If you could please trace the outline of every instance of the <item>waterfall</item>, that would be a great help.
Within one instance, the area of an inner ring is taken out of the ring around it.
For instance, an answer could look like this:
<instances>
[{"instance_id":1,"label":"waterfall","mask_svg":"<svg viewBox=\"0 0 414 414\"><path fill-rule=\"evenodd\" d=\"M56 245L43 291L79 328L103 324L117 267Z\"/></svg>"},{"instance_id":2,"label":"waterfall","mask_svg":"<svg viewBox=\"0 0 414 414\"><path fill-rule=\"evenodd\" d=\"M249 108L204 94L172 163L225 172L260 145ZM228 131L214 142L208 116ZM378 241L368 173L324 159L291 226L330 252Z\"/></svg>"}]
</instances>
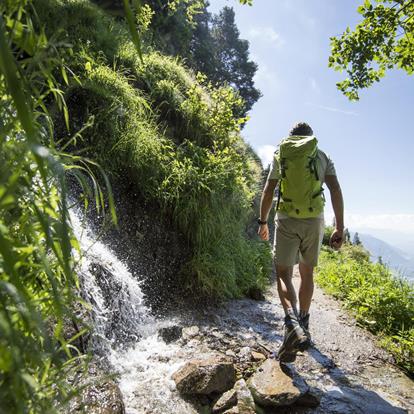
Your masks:
<instances>
[{"instance_id":1,"label":"waterfall","mask_svg":"<svg viewBox=\"0 0 414 414\"><path fill-rule=\"evenodd\" d=\"M125 404L127 414L187 414L196 413L195 409L189 404L181 399L171 378L172 374L192 355L176 344L167 344L157 336L158 329L178 322L171 320L157 320L145 305L139 281L131 274L126 264L120 261L108 245L98 240L90 226L83 220L81 211L71 210L71 220L75 235L79 241L81 254L79 258L78 271L83 298L91 305L92 330L90 347L93 353L108 363L111 369L119 375L118 380Z\"/></svg>"}]
</instances>

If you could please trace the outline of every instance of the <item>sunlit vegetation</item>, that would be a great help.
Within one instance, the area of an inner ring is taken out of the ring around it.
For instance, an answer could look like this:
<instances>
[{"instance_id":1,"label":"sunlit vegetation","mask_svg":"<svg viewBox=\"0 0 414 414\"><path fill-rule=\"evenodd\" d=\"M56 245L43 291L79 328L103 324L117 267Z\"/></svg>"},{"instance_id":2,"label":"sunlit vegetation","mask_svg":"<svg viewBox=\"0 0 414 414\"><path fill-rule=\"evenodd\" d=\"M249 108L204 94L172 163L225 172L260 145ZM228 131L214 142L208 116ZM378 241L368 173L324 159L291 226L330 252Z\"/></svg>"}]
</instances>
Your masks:
<instances>
[{"instance_id":1,"label":"sunlit vegetation","mask_svg":"<svg viewBox=\"0 0 414 414\"><path fill-rule=\"evenodd\" d=\"M59 412L76 392L67 382L72 370L80 368L81 354L72 344L75 338L66 338L64 321L74 319L73 308L79 301L73 251L78 244L72 235L68 213L67 176L75 176L100 209L108 198L113 221L115 218L108 179L127 175L144 198L158 204L161 214L169 216L187 239L193 256L182 270L187 277L187 288L222 297L243 295L252 287L264 288L269 271L270 257L266 244L246 238L246 224L253 214L251 206L258 189L261 167L256 156L240 137L239 132L244 120L235 115L244 102L232 87L214 87L205 76L189 71L178 59L166 57L132 41L127 27L121 20L117 21L87 1L39 1L6 2L1 4L0 101L1 138L0 159L0 393L1 409L15 413ZM140 46L146 52L140 57Z\"/></svg>"},{"instance_id":2,"label":"sunlit vegetation","mask_svg":"<svg viewBox=\"0 0 414 414\"><path fill-rule=\"evenodd\" d=\"M397 363L412 375L414 371L414 287L412 283L401 277L396 277L385 265L378 263L372 263L369 258L369 253L360 245L354 245L346 244L339 253L325 247L321 255L316 282L329 293L342 300L355 317L358 322L372 332L378 335L382 345L391 352Z\"/></svg>"}]
</instances>

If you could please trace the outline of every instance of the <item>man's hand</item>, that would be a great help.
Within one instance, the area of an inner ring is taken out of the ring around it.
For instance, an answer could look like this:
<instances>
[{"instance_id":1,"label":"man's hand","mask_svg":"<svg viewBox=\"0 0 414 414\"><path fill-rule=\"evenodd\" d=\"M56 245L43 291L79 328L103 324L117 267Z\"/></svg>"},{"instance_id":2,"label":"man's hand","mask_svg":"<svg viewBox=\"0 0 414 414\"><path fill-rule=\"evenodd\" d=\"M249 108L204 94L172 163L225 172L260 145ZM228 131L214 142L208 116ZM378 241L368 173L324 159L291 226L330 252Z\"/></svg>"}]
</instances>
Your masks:
<instances>
[{"instance_id":1,"label":"man's hand","mask_svg":"<svg viewBox=\"0 0 414 414\"><path fill-rule=\"evenodd\" d=\"M265 225L260 225L258 230L258 234L262 240L269 240L269 229L267 224L263 224Z\"/></svg>"},{"instance_id":2,"label":"man's hand","mask_svg":"<svg viewBox=\"0 0 414 414\"><path fill-rule=\"evenodd\" d=\"M342 246L343 240L343 230L337 229L335 229L332 234L330 238L330 245L333 249L338 250Z\"/></svg>"}]
</instances>

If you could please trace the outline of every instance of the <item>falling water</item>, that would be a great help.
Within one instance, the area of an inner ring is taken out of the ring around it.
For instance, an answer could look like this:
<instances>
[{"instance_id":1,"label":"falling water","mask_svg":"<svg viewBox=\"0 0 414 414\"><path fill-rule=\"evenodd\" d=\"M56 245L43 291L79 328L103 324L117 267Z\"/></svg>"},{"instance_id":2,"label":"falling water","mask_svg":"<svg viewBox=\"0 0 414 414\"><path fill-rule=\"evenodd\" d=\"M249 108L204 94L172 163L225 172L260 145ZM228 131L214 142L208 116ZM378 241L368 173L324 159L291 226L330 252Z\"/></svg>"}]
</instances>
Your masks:
<instances>
[{"instance_id":1,"label":"falling water","mask_svg":"<svg viewBox=\"0 0 414 414\"><path fill-rule=\"evenodd\" d=\"M75 234L80 243L81 253L78 272L84 298L91 304L93 327L91 348L94 354L99 356L109 363L113 370L119 374L119 384L124 400L127 414L170 414L190 414L196 412L193 407L180 398L175 388L175 384L171 377L172 373L179 368L194 350L188 349L187 351L175 344L167 344L157 336L158 329L172 324L177 321L166 320L160 321L155 319L145 305L139 282L131 273L125 263L121 262L105 243L98 241L91 228L82 220L79 212L71 211L71 219Z\"/></svg>"}]
</instances>

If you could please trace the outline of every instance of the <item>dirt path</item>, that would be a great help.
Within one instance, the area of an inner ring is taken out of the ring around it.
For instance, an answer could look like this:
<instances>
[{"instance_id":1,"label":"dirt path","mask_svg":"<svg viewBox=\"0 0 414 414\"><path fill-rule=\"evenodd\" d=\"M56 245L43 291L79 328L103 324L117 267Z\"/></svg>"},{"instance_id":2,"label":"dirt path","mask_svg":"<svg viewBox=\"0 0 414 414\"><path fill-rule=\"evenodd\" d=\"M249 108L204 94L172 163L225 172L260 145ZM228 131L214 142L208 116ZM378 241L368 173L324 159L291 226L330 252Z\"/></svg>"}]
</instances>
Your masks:
<instances>
[{"instance_id":1,"label":"dirt path","mask_svg":"<svg viewBox=\"0 0 414 414\"><path fill-rule=\"evenodd\" d=\"M414 382L407 377L397 368L392 365L390 356L375 344L375 337L363 329L357 326L354 319L348 316L339 303L316 287L311 310L311 330L314 347L300 355L292 366L321 397L321 405L317 408L297 409L289 408L286 413L334 413L347 414L359 413L370 414L414 412ZM219 309L205 309L202 319L190 317L201 328L199 338L195 340L217 350L240 353L246 353L260 344L271 350L277 350L282 340L283 332L283 311L278 299L276 286L274 283L266 294L266 300L259 302L246 299L229 302ZM300 279L295 272L294 281L297 287Z\"/></svg>"}]
</instances>

